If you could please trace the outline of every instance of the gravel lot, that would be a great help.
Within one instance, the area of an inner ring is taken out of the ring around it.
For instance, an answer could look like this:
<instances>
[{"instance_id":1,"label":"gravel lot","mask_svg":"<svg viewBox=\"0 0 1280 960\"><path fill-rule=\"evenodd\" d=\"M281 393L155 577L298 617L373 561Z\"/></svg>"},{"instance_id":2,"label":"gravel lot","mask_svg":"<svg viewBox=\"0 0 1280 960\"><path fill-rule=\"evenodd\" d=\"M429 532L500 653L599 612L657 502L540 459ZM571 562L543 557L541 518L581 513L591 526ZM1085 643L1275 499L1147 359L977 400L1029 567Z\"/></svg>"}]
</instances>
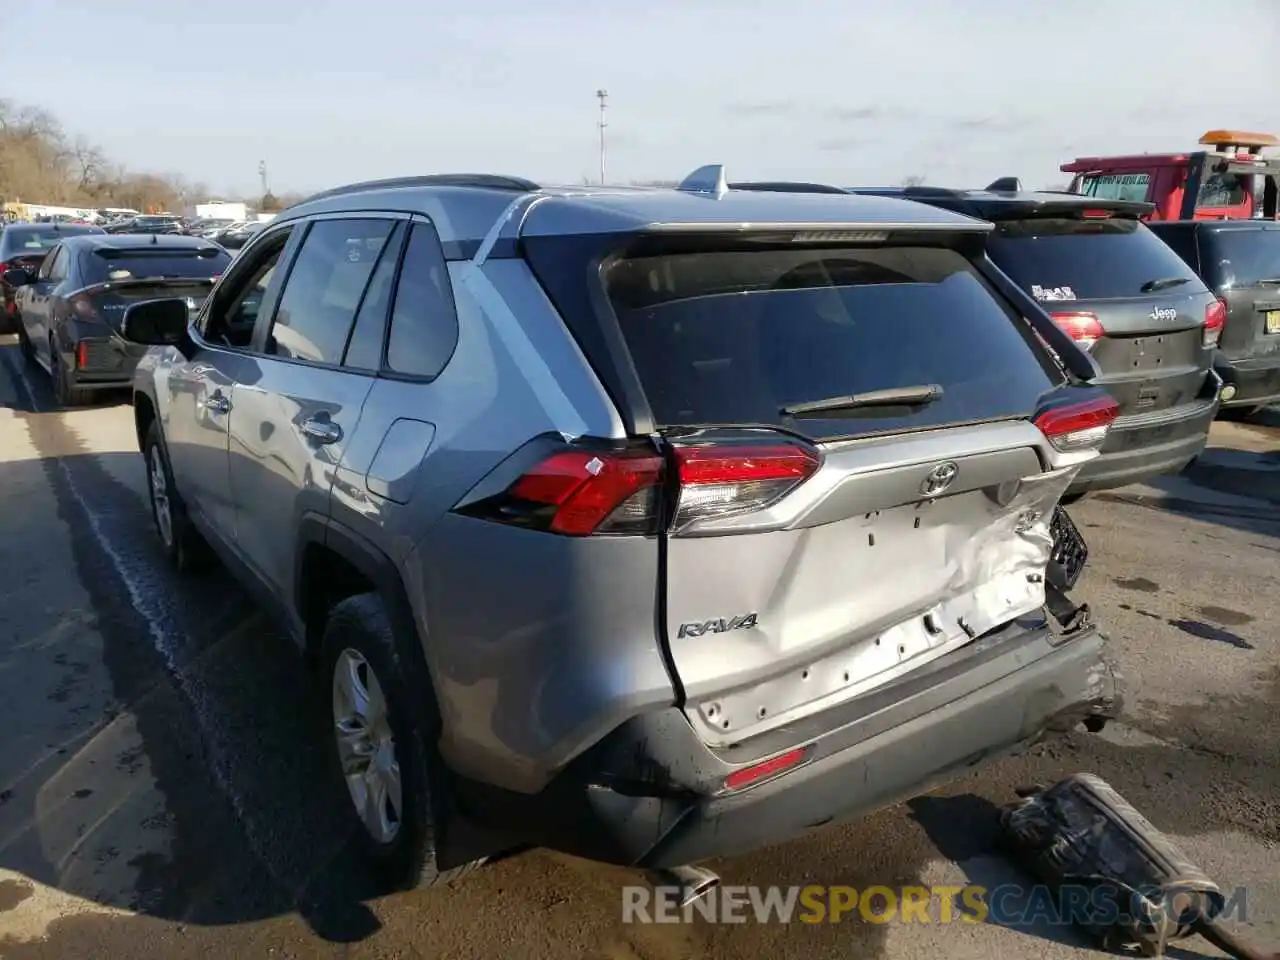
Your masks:
<instances>
[{"instance_id":1,"label":"gravel lot","mask_svg":"<svg viewBox=\"0 0 1280 960\"><path fill-rule=\"evenodd\" d=\"M376 898L332 818L332 795L322 784L305 673L296 654L224 573L179 583L164 570L155 547L126 398L106 397L98 407L57 413L42 374L24 373L13 338L0 338L0 775L0 958L234 957L686 958L950 958L1099 956L1075 932L1052 926L873 924L854 918L828 925L623 925L620 889L637 875L537 850L491 865L453 888ZM865 820L717 866L726 883L872 885L1014 882L1019 874L991 853L990 804L1008 799L1016 786L1087 769L1106 777L1224 886L1248 886L1248 933L1280 948L1280 739L1275 736L1280 690L1280 415L1260 424L1218 423L1205 456L1184 475L1087 499L1071 510L1091 546L1090 567L1079 590L1109 632L1131 690L1127 722L1096 736L1082 733L992 766L935 793ZM1189 940L1177 956L1217 956L1205 943Z\"/></svg>"}]
</instances>

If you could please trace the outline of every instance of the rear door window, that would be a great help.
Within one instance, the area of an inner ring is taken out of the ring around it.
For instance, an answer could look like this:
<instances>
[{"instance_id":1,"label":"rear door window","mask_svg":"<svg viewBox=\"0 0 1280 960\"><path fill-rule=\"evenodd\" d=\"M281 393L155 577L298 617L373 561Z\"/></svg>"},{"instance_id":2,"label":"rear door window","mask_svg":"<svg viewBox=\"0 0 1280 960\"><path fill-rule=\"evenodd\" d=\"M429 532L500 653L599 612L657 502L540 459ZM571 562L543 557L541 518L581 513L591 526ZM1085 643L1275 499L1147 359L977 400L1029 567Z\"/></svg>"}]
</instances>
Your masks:
<instances>
[{"instance_id":1,"label":"rear door window","mask_svg":"<svg viewBox=\"0 0 1280 960\"><path fill-rule=\"evenodd\" d=\"M324 364L340 364L359 307L380 255L396 223L385 219L318 220L310 229L288 274L269 334L267 352L286 357Z\"/></svg>"},{"instance_id":2,"label":"rear door window","mask_svg":"<svg viewBox=\"0 0 1280 960\"><path fill-rule=\"evenodd\" d=\"M1200 237L1204 263L1214 285L1235 286L1252 286L1264 281L1280 282L1280 228L1260 227L1256 229L1238 229L1207 231Z\"/></svg>"},{"instance_id":3,"label":"rear door window","mask_svg":"<svg viewBox=\"0 0 1280 960\"><path fill-rule=\"evenodd\" d=\"M658 254L618 260L605 272L606 288L655 417L664 426L711 424L778 424L819 439L1028 416L1042 394L1060 381L1060 374L1034 342L1024 321L1011 315L961 253L939 248L900 247L872 249L792 249ZM929 405L792 416L782 412L784 406L881 389L928 384L941 386L942 397Z\"/></svg>"},{"instance_id":4,"label":"rear door window","mask_svg":"<svg viewBox=\"0 0 1280 960\"><path fill-rule=\"evenodd\" d=\"M1036 218L999 223L990 242L990 255L1005 273L1040 301L1051 302L1135 297L1152 295L1142 287L1152 281L1182 278L1187 282L1176 288L1180 294L1205 290L1193 269L1160 239L1138 221L1127 219L1082 220L1066 218Z\"/></svg>"}]
</instances>

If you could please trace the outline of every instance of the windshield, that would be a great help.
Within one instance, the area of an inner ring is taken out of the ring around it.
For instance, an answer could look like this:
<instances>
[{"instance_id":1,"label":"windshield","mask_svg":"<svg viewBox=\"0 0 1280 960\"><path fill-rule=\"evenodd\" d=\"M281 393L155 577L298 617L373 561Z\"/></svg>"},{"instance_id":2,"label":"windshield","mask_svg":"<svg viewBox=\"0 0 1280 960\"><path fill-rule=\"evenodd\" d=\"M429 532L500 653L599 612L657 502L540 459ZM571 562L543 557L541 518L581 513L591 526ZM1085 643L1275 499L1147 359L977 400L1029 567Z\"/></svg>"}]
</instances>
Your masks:
<instances>
[{"instance_id":1,"label":"windshield","mask_svg":"<svg viewBox=\"0 0 1280 960\"><path fill-rule=\"evenodd\" d=\"M1215 286L1251 286L1262 280L1280 279L1280 228L1256 228L1207 231L1201 237L1202 255L1206 270Z\"/></svg>"},{"instance_id":2,"label":"windshield","mask_svg":"<svg viewBox=\"0 0 1280 960\"><path fill-rule=\"evenodd\" d=\"M943 248L901 247L874 249L778 250L680 253L624 259L607 269L606 288L655 416L662 425L743 423L780 424L815 437L833 437L888 430L920 429L947 423L1026 417L1041 395L1061 378L1040 351L1032 347L1028 328L1008 314L963 255ZM943 392L936 401L915 407L889 406L789 417L780 408L831 397L922 384L939 384Z\"/></svg>"},{"instance_id":3,"label":"windshield","mask_svg":"<svg viewBox=\"0 0 1280 960\"><path fill-rule=\"evenodd\" d=\"M1199 292L1205 288L1193 271L1172 249L1138 221L1127 219L1089 220L1046 218L1000 222L989 244L990 256L1007 275L1042 302L1119 298L1146 296L1143 287L1155 280L1185 279L1178 292Z\"/></svg>"},{"instance_id":4,"label":"windshield","mask_svg":"<svg viewBox=\"0 0 1280 960\"><path fill-rule=\"evenodd\" d=\"M1082 178L1079 190L1081 194L1100 198L1133 201L1146 201L1151 177L1149 171L1141 173L1088 175Z\"/></svg>"},{"instance_id":5,"label":"windshield","mask_svg":"<svg viewBox=\"0 0 1280 960\"><path fill-rule=\"evenodd\" d=\"M82 267L85 281L89 284L158 278L206 279L219 276L230 261L230 256L220 248L205 254L194 249L186 250L134 251L130 250L112 251L99 250L83 254Z\"/></svg>"}]
</instances>

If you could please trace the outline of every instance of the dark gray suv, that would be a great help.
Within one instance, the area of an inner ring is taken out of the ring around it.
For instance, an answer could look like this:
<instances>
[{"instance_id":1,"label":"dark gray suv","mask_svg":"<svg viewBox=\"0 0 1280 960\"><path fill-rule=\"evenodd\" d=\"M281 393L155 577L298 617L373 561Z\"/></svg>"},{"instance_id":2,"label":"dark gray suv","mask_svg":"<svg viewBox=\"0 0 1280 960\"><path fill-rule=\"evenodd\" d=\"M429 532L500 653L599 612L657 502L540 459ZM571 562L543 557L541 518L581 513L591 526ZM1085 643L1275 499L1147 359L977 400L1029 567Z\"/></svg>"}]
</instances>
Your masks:
<instances>
[{"instance_id":1,"label":"dark gray suv","mask_svg":"<svg viewBox=\"0 0 1280 960\"><path fill-rule=\"evenodd\" d=\"M709 167L675 190L548 188L500 176L433 176L360 184L321 194L280 214L235 259L193 322L182 299L131 307L125 334L153 347L138 366L133 401L158 532L172 562L190 569L211 549L262 596L303 647L317 654L330 711L323 732L368 846L397 887L447 877L489 855L531 844L688 878L691 862L753 849L915 794L951 772L1080 722L1095 730L1121 708L1103 637L1064 593L1050 525L1063 490L1096 458L1117 410L1082 353L1017 289L1002 290L983 254L990 224L900 199L739 193Z\"/></svg>"}]
</instances>

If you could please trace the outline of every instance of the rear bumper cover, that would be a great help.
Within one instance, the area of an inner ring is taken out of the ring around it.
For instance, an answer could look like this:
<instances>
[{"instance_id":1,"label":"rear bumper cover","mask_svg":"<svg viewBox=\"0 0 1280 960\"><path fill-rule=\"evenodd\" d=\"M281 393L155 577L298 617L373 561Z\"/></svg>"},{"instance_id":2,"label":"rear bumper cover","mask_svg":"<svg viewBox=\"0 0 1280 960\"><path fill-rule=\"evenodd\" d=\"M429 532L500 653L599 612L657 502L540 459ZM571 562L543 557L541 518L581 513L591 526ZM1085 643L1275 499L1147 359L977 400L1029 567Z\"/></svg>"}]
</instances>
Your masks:
<instances>
[{"instance_id":1,"label":"rear bumper cover","mask_svg":"<svg viewBox=\"0 0 1280 960\"><path fill-rule=\"evenodd\" d=\"M987 760L1092 717L1114 718L1122 711L1122 682L1104 653L1105 640L1095 627L1086 627L1065 638L1039 619L1010 625L896 682L787 729L789 743L747 743L732 751L713 752L700 742L680 710L672 708L630 720L577 760L537 795L522 795L471 782L459 784L458 805L467 818L489 830L501 830L511 843L543 846L601 861L647 867L665 867L743 853L792 838L818 826L851 820L925 791L932 785ZM717 792L727 773L790 748L807 746L806 762L779 776L731 795Z\"/></svg>"},{"instance_id":2,"label":"rear bumper cover","mask_svg":"<svg viewBox=\"0 0 1280 960\"><path fill-rule=\"evenodd\" d=\"M1252 406L1263 405L1280 401L1280 353L1267 357L1232 361L1219 357L1215 362L1215 372L1223 379L1224 385L1232 385L1235 389L1235 395L1222 401L1222 407Z\"/></svg>"},{"instance_id":3,"label":"rear bumper cover","mask_svg":"<svg viewBox=\"0 0 1280 960\"><path fill-rule=\"evenodd\" d=\"M1211 372L1210 381L1204 396L1191 403L1153 413L1123 416L1115 421L1099 456L1083 467L1068 491L1072 494L1118 487L1147 480L1159 475L1178 472L1203 451L1207 443L1209 430L1218 413L1221 378Z\"/></svg>"}]
</instances>

